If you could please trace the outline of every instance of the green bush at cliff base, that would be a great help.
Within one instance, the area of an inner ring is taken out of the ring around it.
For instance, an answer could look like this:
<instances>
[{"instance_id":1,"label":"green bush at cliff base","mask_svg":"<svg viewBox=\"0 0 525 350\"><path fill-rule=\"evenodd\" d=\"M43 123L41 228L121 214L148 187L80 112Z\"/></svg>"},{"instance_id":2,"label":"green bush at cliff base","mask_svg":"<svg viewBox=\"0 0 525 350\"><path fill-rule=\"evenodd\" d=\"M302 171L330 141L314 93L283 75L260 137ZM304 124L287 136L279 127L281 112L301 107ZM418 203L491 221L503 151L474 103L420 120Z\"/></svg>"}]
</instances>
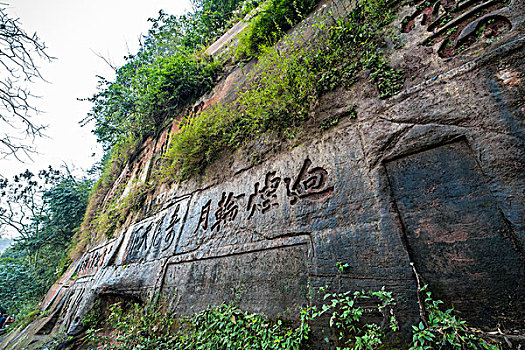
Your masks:
<instances>
[{"instance_id":1,"label":"green bush at cliff base","mask_svg":"<svg viewBox=\"0 0 525 350\"><path fill-rule=\"evenodd\" d=\"M282 349L293 350L310 348L309 340L311 331L309 324L315 320L318 326L323 323L333 330L332 336L324 340L337 350L360 350L393 349L394 334L399 330L394 312L396 303L391 293L383 289L377 291L329 292L324 288L320 288L324 295L321 305L301 309L297 321L270 320L263 315L244 312L232 304L209 307L205 310L190 317L180 318L169 312L163 312L159 299L146 305L117 303L110 306L108 315L102 315L105 311L100 308L95 308L85 318L83 323L88 329L83 339L84 343L100 349L200 349ZM413 327L413 342L409 345L410 350L443 349L479 349L496 350L500 349L498 345L491 344L477 336L455 313L452 308L445 311L440 310L441 301L432 299L425 286L421 291L427 294L424 307L428 319ZM363 322L366 312L370 313L370 307L364 308L364 302L383 316L375 321ZM398 344L396 348L408 348Z\"/></svg>"},{"instance_id":2,"label":"green bush at cliff base","mask_svg":"<svg viewBox=\"0 0 525 350\"><path fill-rule=\"evenodd\" d=\"M387 292L383 289L378 291L357 291L353 292L349 291L341 293L326 293L323 298L325 302L318 312L316 308L312 316L314 318L320 317L325 314L330 316L330 326L335 332L335 342L338 349L354 349L358 350L363 349L375 349L381 346L385 337L388 332L395 332L399 329L393 310L395 303L391 292ZM367 300L375 300L377 303L377 310L383 315L384 325L382 326L376 323L363 323L362 319L364 312L362 302ZM324 287L320 289L324 292Z\"/></svg>"},{"instance_id":3,"label":"green bush at cliff base","mask_svg":"<svg viewBox=\"0 0 525 350\"><path fill-rule=\"evenodd\" d=\"M307 321L307 312L301 312L301 318L298 325L278 320L272 321L262 315L244 312L232 305L223 305L213 308L209 308L191 317L179 318L161 312L159 307L153 303L145 307L139 304L127 305L117 303L110 307L110 314L104 324L100 324L100 317L90 317L86 319L85 326L91 326L86 333L85 342L99 349L145 349L157 350L164 349L193 349L197 350L236 349L298 349L308 339L309 327Z\"/></svg>"},{"instance_id":4,"label":"green bush at cliff base","mask_svg":"<svg viewBox=\"0 0 525 350\"><path fill-rule=\"evenodd\" d=\"M248 86L239 93L236 102L227 104L217 104L194 117L188 117L182 121L179 132L174 134L165 157L165 166L162 172L165 179L185 179L201 171L225 150L235 150L246 141L264 133L293 134L293 130L302 124L309 118L311 109L320 93L342 86L350 87L356 80L357 74L364 69L370 69L370 79L378 87L381 97L388 97L400 91L403 80L402 72L389 67L383 54L384 39L386 26L394 19L395 11L383 0L365 0L358 3L355 8L346 16L328 24L318 24L320 32L328 34L319 37L305 46L296 44L289 40L275 47L263 48L258 61L248 78Z\"/></svg>"},{"instance_id":5,"label":"green bush at cliff base","mask_svg":"<svg viewBox=\"0 0 525 350\"><path fill-rule=\"evenodd\" d=\"M469 349L478 349L497 350L501 348L496 345L493 345L480 338L470 329L465 321L460 319L455 313L453 308L444 311L439 307L444 303L440 300L434 300L427 286L423 286L419 292L425 294L424 306L427 314L427 319L422 321L416 326L412 326L413 330L413 341L410 350L443 349L452 349L456 350Z\"/></svg>"}]
</instances>

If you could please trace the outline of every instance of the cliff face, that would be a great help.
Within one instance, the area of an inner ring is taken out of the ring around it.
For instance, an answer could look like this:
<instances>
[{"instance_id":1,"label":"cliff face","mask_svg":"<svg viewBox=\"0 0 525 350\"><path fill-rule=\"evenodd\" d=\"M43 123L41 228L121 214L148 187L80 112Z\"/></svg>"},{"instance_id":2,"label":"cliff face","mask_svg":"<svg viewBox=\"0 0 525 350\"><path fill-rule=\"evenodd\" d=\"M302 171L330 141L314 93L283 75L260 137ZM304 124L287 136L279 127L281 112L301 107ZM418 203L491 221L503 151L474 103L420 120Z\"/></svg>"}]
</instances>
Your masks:
<instances>
[{"instance_id":1,"label":"cliff face","mask_svg":"<svg viewBox=\"0 0 525 350\"><path fill-rule=\"evenodd\" d=\"M453 306L473 325L484 328L522 324L525 310L525 112L524 87L525 34L523 2L461 1L462 12L447 17L444 1L427 7L403 5L393 27L399 30L403 46L391 48L390 65L404 69L407 78L401 94L382 100L376 88L370 84L364 71L352 89L327 92L313 109L316 121L340 119L338 124L325 131L307 127L299 145L271 153L271 144L253 144L232 155L223 155L203 176L178 185L158 187L121 233L87 251L50 291L42 306L48 316L30 326L26 334L44 335L61 330L73 334L81 329L81 321L97 299L119 296L143 300L160 292L178 313L190 313L236 299L242 309L287 318L286 309L309 303L309 289L327 285L337 290L386 289L394 292L400 322L407 325L418 321L417 283L411 264L438 298ZM122 179L146 179L165 148L167 133L156 140L148 140L136 162L129 165ZM352 7L351 1L335 0L322 5L291 34L298 42L316 34L310 26L321 18L343 14ZM198 107L205 108L211 101L234 99L234 88L250 69L250 64L235 69ZM246 152L259 152L262 160L255 166ZM29 338L23 336L11 341L10 346L22 346ZM348 263L350 267L340 274L335 263ZM355 111L357 118L344 118Z\"/></svg>"}]
</instances>

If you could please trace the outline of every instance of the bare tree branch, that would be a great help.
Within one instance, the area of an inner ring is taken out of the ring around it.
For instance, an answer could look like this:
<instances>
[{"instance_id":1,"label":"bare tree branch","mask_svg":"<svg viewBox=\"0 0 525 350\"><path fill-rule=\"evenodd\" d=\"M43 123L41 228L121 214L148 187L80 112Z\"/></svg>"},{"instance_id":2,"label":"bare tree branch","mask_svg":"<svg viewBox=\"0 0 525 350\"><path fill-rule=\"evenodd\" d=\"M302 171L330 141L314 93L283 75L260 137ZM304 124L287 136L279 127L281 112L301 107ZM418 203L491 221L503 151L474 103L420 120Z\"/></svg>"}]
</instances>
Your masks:
<instances>
[{"instance_id":1,"label":"bare tree branch","mask_svg":"<svg viewBox=\"0 0 525 350\"><path fill-rule=\"evenodd\" d=\"M112 70L116 71L118 70L118 66L113 63L110 59L105 57L100 53L95 52L94 50L90 49L92 52L94 54L105 62Z\"/></svg>"},{"instance_id":2,"label":"bare tree branch","mask_svg":"<svg viewBox=\"0 0 525 350\"><path fill-rule=\"evenodd\" d=\"M5 12L5 4L0 2L0 159L11 155L20 160L20 154L27 155L35 150L31 144L35 137L40 137L44 128L42 124L34 122L32 119L39 111L32 103L35 96L29 91L27 85L37 79L43 79L36 62L38 60L52 61L52 57L45 52L46 47L36 34L28 35L21 26L18 18L11 18Z\"/></svg>"}]
</instances>

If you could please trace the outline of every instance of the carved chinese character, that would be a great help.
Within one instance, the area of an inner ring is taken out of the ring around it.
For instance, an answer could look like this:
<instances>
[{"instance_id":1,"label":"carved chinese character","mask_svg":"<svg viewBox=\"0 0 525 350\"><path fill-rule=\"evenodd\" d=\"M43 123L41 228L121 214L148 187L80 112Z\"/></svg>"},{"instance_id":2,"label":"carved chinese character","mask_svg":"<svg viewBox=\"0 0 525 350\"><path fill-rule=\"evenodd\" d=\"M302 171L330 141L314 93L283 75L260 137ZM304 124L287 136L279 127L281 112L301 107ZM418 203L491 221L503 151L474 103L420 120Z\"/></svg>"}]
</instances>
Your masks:
<instances>
[{"instance_id":1,"label":"carved chinese character","mask_svg":"<svg viewBox=\"0 0 525 350\"><path fill-rule=\"evenodd\" d=\"M98 266L99 258L99 253L97 250L93 255L92 263L91 264L90 269L96 268Z\"/></svg>"},{"instance_id":2,"label":"carved chinese character","mask_svg":"<svg viewBox=\"0 0 525 350\"><path fill-rule=\"evenodd\" d=\"M85 260L85 263L83 264L83 268L82 270L84 275L87 275L88 273L89 265L91 261L91 257L93 256L89 255L88 255Z\"/></svg>"},{"instance_id":3,"label":"carved chinese character","mask_svg":"<svg viewBox=\"0 0 525 350\"><path fill-rule=\"evenodd\" d=\"M180 208L180 204L177 205L169 218L169 222L167 227L165 231L164 244L169 243L163 247L163 251L167 249L171 246L174 236L175 238L174 226L179 223L181 219L179 215ZM163 215L155 229L155 232L153 238L152 244L156 247L160 245L162 241L162 235L163 231L162 230L163 224L168 216L169 212L163 213Z\"/></svg>"},{"instance_id":4,"label":"carved chinese character","mask_svg":"<svg viewBox=\"0 0 525 350\"><path fill-rule=\"evenodd\" d=\"M89 274L92 262L93 256L91 253L88 257L87 262L85 268L85 273L88 274Z\"/></svg>"},{"instance_id":5,"label":"carved chinese character","mask_svg":"<svg viewBox=\"0 0 525 350\"><path fill-rule=\"evenodd\" d=\"M155 247L159 246L162 240L162 230L163 224L168 214L167 212L163 214L156 227L154 232L152 242L152 246Z\"/></svg>"},{"instance_id":6,"label":"carved chinese character","mask_svg":"<svg viewBox=\"0 0 525 350\"><path fill-rule=\"evenodd\" d=\"M207 230L208 226L208 221L211 203L211 199L202 207L201 212L196 230L194 231L197 232L201 226L202 225L203 230Z\"/></svg>"},{"instance_id":7,"label":"carved chinese character","mask_svg":"<svg viewBox=\"0 0 525 350\"><path fill-rule=\"evenodd\" d=\"M131 252L136 253L141 252L142 248L147 249L147 240L148 234L151 229L153 222L149 222L147 225L141 226L136 235L131 249Z\"/></svg>"},{"instance_id":8,"label":"carved chinese character","mask_svg":"<svg viewBox=\"0 0 525 350\"><path fill-rule=\"evenodd\" d=\"M289 178L284 179L287 189L287 196L291 198L290 202L292 205L296 204L299 199L307 199L311 200L322 199L329 195L333 192L334 188L333 186L326 186L328 172L324 169L320 167L309 169L312 163L310 159L307 158L304 163L297 177L294 182Z\"/></svg>"},{"instance_id":9,"label":"carved chinese character","mask_svg":"<svg viewBox=\"0 0 525 350\"><path fill-rule=\"evenodd\" d=\"M106 256L108 252L108 249L109 248L105 247L102 254L101 255L100 263L101 267L103 265L106 258Z\"/></svg>"},{"instance_id":10,"label":"carved chinese character","mask_svg":"<svg viewBox=\"0 0 525 350\"><path fill-rule=\"evenodd\" d=\"M86 274L86 270L89 260L88 262L89 257L85 257L79 267L79 271L78 275L80 276L84 276Z\"/></svg>"},{"instance_id":11,"label":"carved chinese character","mask_svg":"<svg viewBox=\"0 0 525 350\"><path fill-rule=\"evenodd\" d=\"M264 186L259 189L260 185L258 181L255 185L254 193L249 196L247 211L251 211L248 217L249 220L253 216L256 211L258 211L264 214L268 211L279 206L279 203L277 203L277 197L276 193L281 181L281 178L275 176L276 172L274 171L266 174Z\"/></svg>"},{"instance_id":12,"label":"carved chinese character","mask_svg":"<svg viewBox=\"0 0 525 350\"><path fill-rule=\"evenodd\" d=\"M166 230L166 236L164 237L164 241L165 245L163 249L163 251L168 249L172 244L175 236L175 225L181 221L181 217L179 216L180 208L180 204L177 204L170 218L170 220L168 226Z\"/></svg>"},{"instance_id":13,"label":"carved chinese character","mask_svg":"<svg viewBox=\"0 0 525 350\"><path fill-rule=\"evenodd\" d=\"M93 269L97 267L98 267L99 257L99 253L100 252L96 251L92 253L91 253L88 259L88 261L86 265L86 274L90 274L93 273Z\"/></svg>"},{"instance_id":14,"label":"carved chinese character","mask_svg":"<svg viewBox=\"0 0 525 350\"><path fill-rule=\"evenodd\" d=\"M219 231L222 224L235 220L239 210L239 205L237 204L237 200L245 196L245 194L234 196L232 191L227 196L224 191L218 204L218 207L215 213L215 222L211 228L212 231L216 229Z\"/></svg>"}]
</instances>

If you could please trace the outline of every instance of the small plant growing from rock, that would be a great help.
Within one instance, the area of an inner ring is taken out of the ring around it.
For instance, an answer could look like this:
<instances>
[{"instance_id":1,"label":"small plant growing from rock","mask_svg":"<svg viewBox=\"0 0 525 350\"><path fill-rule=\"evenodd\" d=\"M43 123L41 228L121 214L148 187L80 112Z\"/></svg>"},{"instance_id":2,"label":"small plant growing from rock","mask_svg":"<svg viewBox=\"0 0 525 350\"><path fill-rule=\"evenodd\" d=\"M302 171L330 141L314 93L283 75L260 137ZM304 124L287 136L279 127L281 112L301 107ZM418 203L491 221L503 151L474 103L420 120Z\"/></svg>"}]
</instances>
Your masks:
<instances>
[{"instance_id":1,"label":"small plant growing from rock","mask_svg":"<svg viewBox=\"0 0 525 350\"><path fill-rule=\"evenodd\" d=\"M431 293L426 285L421 288L419 292L425 294L424 306L427 315L427 319L421 320L419 324L412 326L413 330L413 340L410 350L439 349L476 349L499 350L498 346L489 344L484 340L476 336L468 327L467 323L456 315L455 310L452 308L442 311L440 305L444 303L440 300L435 300L431 297Z\"/></svg>"},{"instance_id":2,"label":"small plant growing from rock","mask_svg":"<svg viewBox=\"0 0 525 350\"><path fill-rule=\"evenodd\" d=\"M396 332L398 328L397 322L393 312L394 300L392 296L392 292L388 292L383 288L378 291L349 291L341 293L326 293L324 296L324 303L319 311L313 313L313 319L326 314L330 316L330 327L334 329L336 333L336 349L341 350L354 350L375 349L382 344L385 336L388 331ZM377 309L383 316L383 321L381 325L374 322L364 323L362 319L367 310L362 306L362 302L374 299L378 300ZM337 267L342 270L348 264L342 264ZM321 288L322 293L327 289Z\"/></svg>"}]
</instances>

